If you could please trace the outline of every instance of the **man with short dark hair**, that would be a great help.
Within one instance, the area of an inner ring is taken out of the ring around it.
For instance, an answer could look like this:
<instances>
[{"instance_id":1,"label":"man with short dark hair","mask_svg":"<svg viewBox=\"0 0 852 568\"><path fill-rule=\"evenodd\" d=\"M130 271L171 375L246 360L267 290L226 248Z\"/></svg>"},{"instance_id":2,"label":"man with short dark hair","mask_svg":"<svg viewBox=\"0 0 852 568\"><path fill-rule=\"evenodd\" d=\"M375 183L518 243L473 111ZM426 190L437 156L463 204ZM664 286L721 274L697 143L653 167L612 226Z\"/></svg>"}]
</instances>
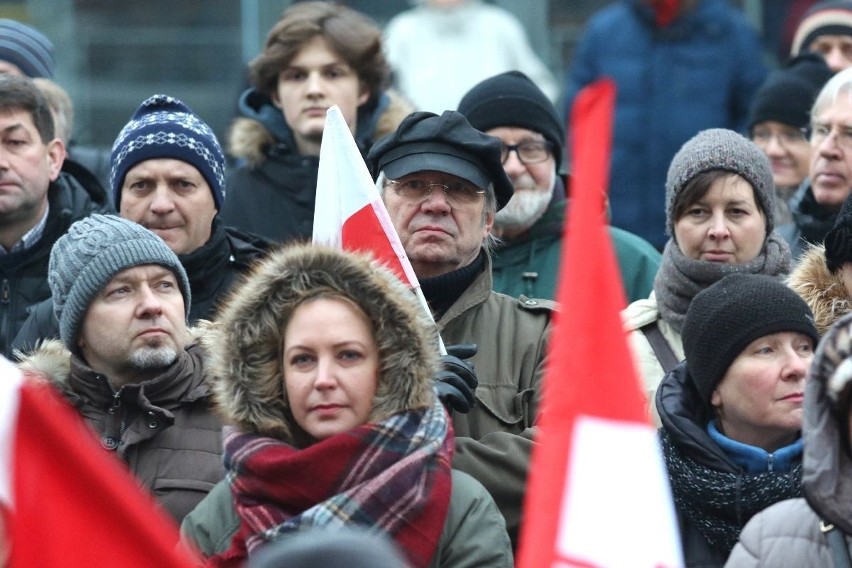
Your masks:
<instances>
[{"instance_id":1,"label":"man with short dark hair","mask_svg":"<svg viewBox=\"0 0 852 568\"><path fill-rule=\"evenodd\" d=\"M115 216L93 215L72 225L68 232L57 241L50 255L49 283L62 341L48 340L21 363L22 368L45 375L67 396L99 437L102 447L124 460L133 474L152 492L179 523L225 474L221 458L221 421L212 413L209 387L205 381L202 348L193 341L185 324L191 303L190 281L178 258L158 236L138 224Z\"/></svg>"},{"instance_id":2,"label":"man with short dark hair","mask_svg":"<svg viewBox=\"0 0 852 568\"><path fill-rule=\"evenodd\" d=\"M369 152L368 161L390 216L447 344L477 343L478 351L472 358L478 380L475 405L468 414L454 413L453 420L456 438L455 467L474 476L489 490L505 517L512 541L516 543L519 527L546 350L546 341L554 305L547 300L515 299L492 291L491 262L489 251L494 216L512 197L513 187L502 167L500 141L473 128L459 112L447 111L440 116L426 112L415 112L403 120L396 132L379 141Z\"/></svg>"},{"instance_id":3,"label":"man with short dark hair","mask_svg":"<svg viewBox=\"0 0 852 568\"><path fill-rule=\"evenodd\" d=\"M49 253L54 243L74 221L95 212L110 211L104 190L97 184L85 185L78 179L62 171L65 154L64 143L56 136L50 108L38 88L26 77L0 74L0 353L11 356L11 342L26 319L30 307L50 296L46 278Z\"/></svg>"}]
</instances>

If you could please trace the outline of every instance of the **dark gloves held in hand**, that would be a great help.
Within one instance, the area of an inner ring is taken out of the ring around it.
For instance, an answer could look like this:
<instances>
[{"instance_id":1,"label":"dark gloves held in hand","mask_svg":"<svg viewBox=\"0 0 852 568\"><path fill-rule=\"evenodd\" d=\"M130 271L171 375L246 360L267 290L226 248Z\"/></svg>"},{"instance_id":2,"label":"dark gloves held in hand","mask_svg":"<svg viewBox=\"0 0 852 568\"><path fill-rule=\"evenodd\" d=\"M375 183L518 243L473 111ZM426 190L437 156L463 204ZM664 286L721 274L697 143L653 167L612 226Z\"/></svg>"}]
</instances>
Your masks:
<instances>
[{"instance_id":1,"label":"dark gloves held in hand","mask_svg":"<svg viewBox=\"0 0 852 568\"><path fill-rule=\"evenodd\" d=\"M465 360L474 356L477 351L477 344L457 344L447 346L447 355L442 356L440 368L433 378L440 399L447 409L463 413L467 413L473 408L475 401L474 393L478 383L473 364Z\"/></svg>"}]
</instances>

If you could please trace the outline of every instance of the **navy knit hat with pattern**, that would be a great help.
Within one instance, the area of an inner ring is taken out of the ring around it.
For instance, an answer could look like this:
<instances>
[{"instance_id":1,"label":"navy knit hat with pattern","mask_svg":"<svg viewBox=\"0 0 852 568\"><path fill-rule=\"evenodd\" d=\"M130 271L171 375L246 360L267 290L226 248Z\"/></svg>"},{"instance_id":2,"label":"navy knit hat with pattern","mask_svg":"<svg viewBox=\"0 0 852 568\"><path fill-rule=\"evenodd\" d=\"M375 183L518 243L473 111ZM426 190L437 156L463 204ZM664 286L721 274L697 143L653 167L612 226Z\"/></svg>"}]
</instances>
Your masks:
<instances>
[{"instance_id":1,"label":"navy knit hat with pattern","mask_svg":"<svg viewBox=\"0 0 852 568\"><path fill-rule=\"evenodd\" d=\"M780 281L770 276L740 273L727 276L695 295L688 308L682 332L683 347L688 371L704 403L709 406L712 394L734 360L751 342L764 336L782 332L799 332L811 338L815 347L820 340L811 310L800 296Z\"/></svg>"},{"instance_id":2,"label":"navy knit hat with pattern","mask_svg":"<svg viewBox=\"0 0 852 568\"><path fill-rule=\"evenodd\" d=\"M97 293L118 273L126 269L147 264L161 265L173 272L184 299L185 312L188 318L191 300L189 280L183 267L175 254L158 235L136 223L117 216L93 214L74 223L56 242L51 250L48 271L48 280L62 341L69 350L76 352L76 338L88 308Z\"/></svg>"},{"instance_id":3,"label":"navy knit hat with pattern","mask_svg":"<svg viewBox=\"0 0 852 568\"><path fill-rule=\"evenodd\" d=\"M31 78L45 78L52 79L54 74L54 48L52 42L40 32L31 27L14 20L6 19L0 19L0 60L14 64L27 76Z\"/></svg>"},{"instance_id":4,"label":"navy knit hat with pattern","mask_svg":"<svg viewBox=\"0 0 852 568\"><path fill-rule=\"evenodd\" d=\"M145 100L120 132L112 147L110 185L116 209L120 206L122 185L127 171L140 162L151 159L168 158L180 160L194 166L206 180L212 192L217 210L221 210L224 197L225 156L212 129L181 101L167 95L157 94Z\"/></svg>"},{"instance_id":5,"label":"navy knit hat with pattern","mask_svg":"<svg viewBox=\"0 0 852 568\"><path fill-rule=\"evenodd\" d=\"M852 36L852 1L846 0L839 1L827 1L817 2L806 11L797 27L791 46L791 55L796 55L809 49L812 42L818 37L824 35L841 35Z\"/></svg>"}]
</instances>

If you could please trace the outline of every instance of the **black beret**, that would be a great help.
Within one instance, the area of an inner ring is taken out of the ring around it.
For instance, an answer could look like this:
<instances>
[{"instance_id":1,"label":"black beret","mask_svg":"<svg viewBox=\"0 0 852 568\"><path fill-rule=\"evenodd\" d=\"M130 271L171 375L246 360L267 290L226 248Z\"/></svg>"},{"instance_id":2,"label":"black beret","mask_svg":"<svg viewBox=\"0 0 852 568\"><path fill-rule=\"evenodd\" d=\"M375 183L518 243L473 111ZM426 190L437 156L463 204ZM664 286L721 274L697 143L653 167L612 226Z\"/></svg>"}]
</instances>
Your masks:
<instances>
[{"instance_id":1,"label":"black beret","mask_svg":"<svg viewBox=\"0 0 852 568\"><path fill-rule=\"evenodd\" d=\"M401 122L396 131L381 139L371 148L367 156L367 163L374 180L382 170L389 178L394 179L420 171L432 170L447 173L464 179L483 189L493 182L498 211L512 198L513 186L503 168L501 157L501 141L472 127L463 115L455 111L446 111L440 116L433 113L420 111L410 114Z\"/></svg>"}]
</instances>

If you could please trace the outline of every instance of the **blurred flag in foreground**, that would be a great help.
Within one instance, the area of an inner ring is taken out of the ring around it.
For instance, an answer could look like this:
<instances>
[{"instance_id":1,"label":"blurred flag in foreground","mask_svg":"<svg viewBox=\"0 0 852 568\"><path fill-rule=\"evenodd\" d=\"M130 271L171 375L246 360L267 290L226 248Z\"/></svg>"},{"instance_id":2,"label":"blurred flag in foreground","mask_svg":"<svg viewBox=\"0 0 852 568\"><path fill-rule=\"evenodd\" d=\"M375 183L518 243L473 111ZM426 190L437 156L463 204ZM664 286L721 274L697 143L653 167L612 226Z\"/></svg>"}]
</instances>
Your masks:
<instances>
[{"instance_id":1,"label":"blurred flag in foreground","mask_svg":"<svg viewBox=\"0 0 852 568\"><path fill-rule=\"evenodd\" d=\"M72 407L50 385L25 380L21 372L7 360L0 356L0 498L5 526L1 550L10 554L7 566L15 568L42 566L56 568L91 566L140 567L192 567L193 561L176 549L179 535L173 520L155 506L151 497L145 494L116 459L104 451Z\"/></svg>"},{"instance_id":2,"label":"blurred flag in foreground","mask_svg":"<svg viewBox=\"0 0 852 568\"><path fill-rule=\"evenodd\" d=\"M683 566L677 526L665 469L654 428L650 424L619 313L625 303L612 245L602 215L607 184L615 87L611 81L601 81L587 87L575 100L570 131L575 138L571 198L562 256L558 294L559 308L549 346L549 366L546 372L537 443L532 456L518 562L519 568L607 567L670 568Z\"/></svg>"}]
</instances>

